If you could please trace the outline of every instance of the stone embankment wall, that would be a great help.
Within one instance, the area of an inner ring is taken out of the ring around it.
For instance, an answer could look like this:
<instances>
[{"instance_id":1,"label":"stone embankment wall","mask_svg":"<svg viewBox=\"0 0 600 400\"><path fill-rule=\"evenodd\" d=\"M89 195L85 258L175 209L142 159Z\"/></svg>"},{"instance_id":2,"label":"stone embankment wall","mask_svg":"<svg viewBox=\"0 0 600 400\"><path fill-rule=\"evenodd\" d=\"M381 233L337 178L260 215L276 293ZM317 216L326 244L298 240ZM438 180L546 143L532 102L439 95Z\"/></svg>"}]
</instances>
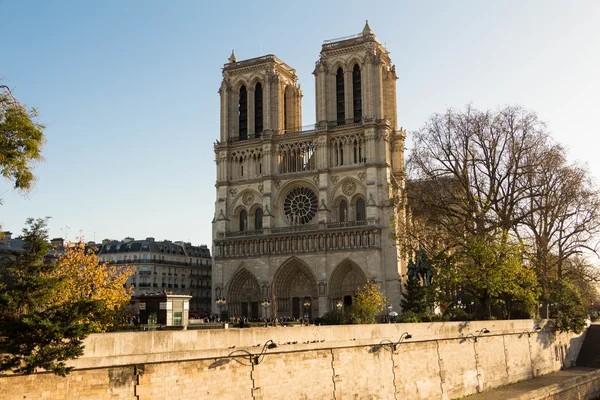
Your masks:
<instances>
[{"instance_id":1,"label":"stone embankment wall","mask_svg":"<svg viewBox=\"0 0 600 400\"><path fill-rule=\"evenodd\" d=\"M71 363L76 368L66 379L45 373L26 376L15 375L0 377L0 399L236 399L452 399L573 366L581 347L583 335L554 333L545 321L514 320L510 321L495 321L295 327L213 330L163 331L90 335L85 342L85 355ZM257 361L256 357L270 339L279 345L267 350ZM413 336L393 348L404 331ZM534 331L539 324L543 330ZM490 333L481 333L486 328Z\"/></svg>"}]
</instances>

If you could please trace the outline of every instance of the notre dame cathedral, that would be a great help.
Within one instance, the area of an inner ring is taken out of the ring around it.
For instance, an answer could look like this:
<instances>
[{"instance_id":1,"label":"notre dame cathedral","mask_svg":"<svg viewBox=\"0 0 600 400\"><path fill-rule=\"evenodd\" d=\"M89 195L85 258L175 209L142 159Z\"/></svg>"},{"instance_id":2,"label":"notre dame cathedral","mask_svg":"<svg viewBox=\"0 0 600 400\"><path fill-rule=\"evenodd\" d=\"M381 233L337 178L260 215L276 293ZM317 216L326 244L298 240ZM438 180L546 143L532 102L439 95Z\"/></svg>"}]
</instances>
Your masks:
<instances>
[{"instance_id":1,"label":"notre dame cathedral","mask_svg":"<svg viewBox=\"0 0 600 400\"><path fill-rule=\"evenodd\" d=\"M224 299L230 316L254 318L277 316L300 317L307 315L317 317L336 307L350 304L357 289L368 281L377 282L397 311L401 297L400 279L404 266L392 235L395 225L397 209L392 199L402 196L405 133L397 128L396 93L396 73L388 52L377 40L367 23L360 34L324 42L314 72L316 84L316 125L302 127L301 91L295 70L272 54L238 62L233 53L223 68L223 79L220 89L220 137L214 146L217 168L215 214L213 222L213 311L218 312L214 299Z\"/></svg>"}]
</instances>

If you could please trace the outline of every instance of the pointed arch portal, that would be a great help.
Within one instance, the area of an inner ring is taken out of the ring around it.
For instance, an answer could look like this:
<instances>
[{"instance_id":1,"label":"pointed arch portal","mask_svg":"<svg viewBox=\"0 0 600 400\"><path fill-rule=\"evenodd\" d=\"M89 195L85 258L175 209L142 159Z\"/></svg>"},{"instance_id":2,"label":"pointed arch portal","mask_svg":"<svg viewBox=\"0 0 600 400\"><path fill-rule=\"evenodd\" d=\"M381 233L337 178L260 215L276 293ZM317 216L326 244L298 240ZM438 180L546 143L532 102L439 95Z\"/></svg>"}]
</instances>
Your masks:
<instances>
[{"instance_id":1,"label":"pointed arch portal","mask_svg":"<svg viewBox=\"0 0 600 400\"><path fill-rule=\"evenodd\" d=\"M261 291L259 283L256 277L245 268L242 268L234 274L230 281L228 289L227 301L230 317L259 318L259 306L261 299Z\"/></svg>"},{"instance_id":2,"label":"pointed arch portal","mask_svg":"<svg viewBox=\"0 0 600 400\"><path fill-rule=\"evenodd\" d=\"M285 316L295 318L301 318L305 316L311 319L313 315L319 315L318 310L318 292L316 279L308 265L296 257L292 257L283 263L276 272L273 279L274 297L274 301L277 305L277 310L278 316Z\"/></svg>"},{"instance_id":3,"label":"pointed arch portal","mask_svg":"<svg viewBox=\"0 0 600 400\"><path fill-rule=\"evenodd\" d=\"M339 264L334 270L330 279L330 297L334 305L339 301L341 301L346 305L350 305L352 302L352 298L360 287L367 283L367 279L361 268L353 261L346 259Z\"/></svg>"}]
</instances>

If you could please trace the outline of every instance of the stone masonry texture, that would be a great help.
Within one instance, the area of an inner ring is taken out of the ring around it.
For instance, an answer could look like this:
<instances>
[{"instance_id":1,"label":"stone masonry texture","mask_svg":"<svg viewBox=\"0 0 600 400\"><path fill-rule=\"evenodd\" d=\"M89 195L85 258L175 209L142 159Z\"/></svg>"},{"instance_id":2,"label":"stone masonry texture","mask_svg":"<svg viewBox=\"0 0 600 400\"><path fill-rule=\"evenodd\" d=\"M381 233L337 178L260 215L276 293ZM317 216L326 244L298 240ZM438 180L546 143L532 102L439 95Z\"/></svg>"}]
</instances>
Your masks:
<instances>
[{"instance_id":1,"label":"stone masonry texture","mask_svg":"<svg viewBox=\"0 0 600 400\"><path fill-rule=\"evenodd\" d=\"M266 328L99 334L87 337L85 355L71 363L75 370L65 378L46 373L28 375L0 375L0 400L26 399L55 400L88 399L287 399L453 399L573 366L585 335L555 333L547 321L516 320L512 321L479 321L463 323L384 324L343 326L279 327ZM270 349L257 358L268 339L279 345ZM413 338L397 343L403 332L409 332ZM536 325L542 326L541 332L533 332ZM480 336L482 329L488 329L489 333Z\"/></svg>"}]
</instances>

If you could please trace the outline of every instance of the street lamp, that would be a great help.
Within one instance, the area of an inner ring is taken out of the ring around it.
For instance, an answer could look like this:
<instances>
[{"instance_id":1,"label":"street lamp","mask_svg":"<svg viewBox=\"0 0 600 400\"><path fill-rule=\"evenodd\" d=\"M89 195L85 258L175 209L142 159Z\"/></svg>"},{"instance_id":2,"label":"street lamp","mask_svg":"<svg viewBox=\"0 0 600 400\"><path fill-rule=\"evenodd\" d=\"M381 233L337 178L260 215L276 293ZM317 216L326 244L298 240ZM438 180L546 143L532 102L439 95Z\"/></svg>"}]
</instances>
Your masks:
<instances>
[{"instance_id":1,"label":"street lamp","mask_svg":"<svg viewBox=\"0 0 600 400\"><path fill-rule=\"evenodd\" d=\"M336 307L338 311L342 311L341 310L343 306L343 304L341 300L338 300L336 304Z\"/></svg>"},{"instance_id":2,"label":"street lamp","mask_svg":"<svg viewBox=\"0 0 600 400\"><path fill-rule=\"evenodd\" d=\"M224 297L218 297L216 300L216 304L219 309L219 313L221 318L222 318L222 308L226 305L226 301Z\"/></svg>"},{"instance_id":3,"label":"street lamp","mask_svg":"<svg viewBox=\"0 0 600 400\"><path fill-rule=\"evenodd\" d=\"M484 334L487 334L491 332L486 328L483 328L483 329L475 331L478 334L476 335L470 333L465 336L465 338L470 338L474 340L474 342L477 342L480 337Z\"/></svg>"},{"instance_id":4,"label":"street lamp","mask_svg":"<svg viewBox=\"0 0 600 400\"><path fill-rule=\"evenodd\" d=\"M306 319L306 323L308 322L309 314L309 310L311 306L311 300L308 298L306 298L303 303L304 311L304 318Z\"/></svg>"}]
</instances>

